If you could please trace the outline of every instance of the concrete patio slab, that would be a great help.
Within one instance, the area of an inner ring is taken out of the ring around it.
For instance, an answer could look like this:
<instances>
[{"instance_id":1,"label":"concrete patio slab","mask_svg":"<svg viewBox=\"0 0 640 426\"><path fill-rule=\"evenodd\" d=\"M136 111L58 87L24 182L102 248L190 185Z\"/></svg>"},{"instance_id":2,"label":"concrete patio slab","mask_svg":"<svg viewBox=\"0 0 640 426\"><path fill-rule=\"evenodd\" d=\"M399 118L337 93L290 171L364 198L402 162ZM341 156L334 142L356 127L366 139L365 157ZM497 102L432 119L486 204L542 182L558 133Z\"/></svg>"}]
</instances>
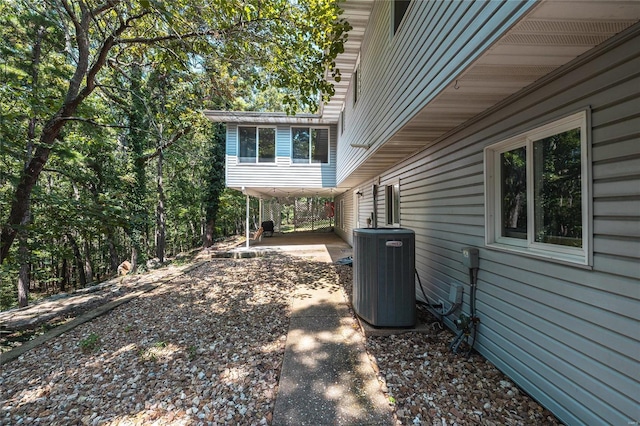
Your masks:
<instances>
[{"instance_id":1,"label":"concrete patio slab","mask_svg":"<svg viewBox=\"0 0 640 426\"><path fill-rule=\"evenodd\" d=\"M396 335L411 332L416 332L426 334L434 333L433 326L434 323L425 323L418 320L415 325L416 326L410 327L397 328L391 327L376 327L371 325L359 317L357 317L363 332L367 337Z\"/></svg>"}]
</instances>

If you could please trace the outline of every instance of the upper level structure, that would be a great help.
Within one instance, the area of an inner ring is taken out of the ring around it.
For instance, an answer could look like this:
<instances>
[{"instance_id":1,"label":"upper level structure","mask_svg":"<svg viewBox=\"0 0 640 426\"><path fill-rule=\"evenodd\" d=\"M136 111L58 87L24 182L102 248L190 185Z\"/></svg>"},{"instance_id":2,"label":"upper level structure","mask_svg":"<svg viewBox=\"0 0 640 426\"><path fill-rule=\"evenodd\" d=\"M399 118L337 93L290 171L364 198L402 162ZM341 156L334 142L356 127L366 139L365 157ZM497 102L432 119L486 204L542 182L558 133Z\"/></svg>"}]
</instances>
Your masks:
<instances>
[{"instance_id":1,"label":"upper level structure","mask_svg":"<svg viewBox=\"0 0 640 426\"><path fill-rule=\"evenodd\" d=\"M342 4L345 18L353 25L343 54L336 59L343 78L335 85L336 93L330 102L320 105L319 114L289 116L279 113L205 111L210 120L227 123L226 185L260 197L339 194L374 176L415 152L437 142L449 132L535 81L637 22L637 1L535 1L392 1L348 0Z\"/></svg>"},{"instance_id":2,"label":"upper level structure","mask_svg":"<svg viewBox=\"0 0 640 426\"><path fill-rule=\"evenodd\" d=\"M219 111L207 111L207 116L213 120L227 123L226 142L226 185L257 197L263 198L297 196L311 196L332 197L336 192L336 169L337 125L315 115L298 115L294 117L276 113L239 113Z\"/></svg>"}]
</instances>

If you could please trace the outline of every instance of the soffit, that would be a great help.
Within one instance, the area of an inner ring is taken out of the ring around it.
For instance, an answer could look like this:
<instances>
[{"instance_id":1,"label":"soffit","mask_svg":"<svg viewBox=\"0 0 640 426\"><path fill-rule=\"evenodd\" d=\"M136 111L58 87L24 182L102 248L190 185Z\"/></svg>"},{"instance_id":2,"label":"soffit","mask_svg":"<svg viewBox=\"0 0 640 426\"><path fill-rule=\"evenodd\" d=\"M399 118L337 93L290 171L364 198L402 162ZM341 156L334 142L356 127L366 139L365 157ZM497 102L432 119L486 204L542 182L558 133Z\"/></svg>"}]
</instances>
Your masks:
<instances>
[{"instance_id":1,"label":"soffit","mask_svg":"<svg viewBox=\"0 0 640 426\"><path fill-rule=\"evenodd\" d=\"M640 20L640 1L610 1L576 0L564 1L544 0L517 23L498 41L462 73L451 80L450 84L435 99L420 110L388 141L375 143L370 149L373 153L348 177L340 184L353 187L366 180L373 178L408 156L436 142L459 126L488 109L634 24Z\"/></svg>"},{"instance_id":2,"label":"soffit","mask_svg":"<svg viewBox=\"0 0 640 426\"><path fill-rule=\"evenodd\" d=\"M265 199L292 197L317 197L332 198L346 191L349 188L319 188L297 187L268 187L270 186L258 187L253 186L249 188L237 187L232 187L232 188L254 197Z\"/></svg>"},{"instance_id":3,"label":"soffit","mask_svg":"<svg viewBox=\"0 0 640 426\"><path fill-rule=\"evenodd\" d=\"M320 105L320 112L323 117L332 122L337 123L344 103L346 98L347 92L358 57L371 10L373 6L373 0L347 0L339 5L345 12L340 16L346 20L351 24L352 29L348 34L348 38L344 46L344 52L336 57L336 68L340 70L341 76L340 82L335 82L328 72L327 79L333 82L335 93L329 102Z\"/></svg>"}]
</instances>

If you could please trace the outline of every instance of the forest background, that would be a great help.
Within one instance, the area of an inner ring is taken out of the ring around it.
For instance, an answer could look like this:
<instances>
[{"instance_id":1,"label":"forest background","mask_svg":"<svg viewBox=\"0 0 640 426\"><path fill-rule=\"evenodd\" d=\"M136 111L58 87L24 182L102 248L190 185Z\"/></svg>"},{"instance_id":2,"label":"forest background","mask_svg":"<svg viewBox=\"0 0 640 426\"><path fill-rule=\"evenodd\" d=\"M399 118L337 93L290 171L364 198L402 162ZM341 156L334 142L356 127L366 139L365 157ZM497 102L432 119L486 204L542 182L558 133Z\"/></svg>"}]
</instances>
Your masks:
<instances>
[{"instance_id":1,"label":"forest background","mask_svg":"<svg viewBox=\"0 0 640 426\"><path fill-rule=\"evenodd\" d=\"M0 0L0 310L27 305L34 294L39 296L84 287L114 274L121 261L129 259L136 269L143 268L151 257L162 263L166 258L192 248L211 245L215 238L241 233L245 216L244 195L224 187L224 128L205 119L202 109L274 111L315 111L321 96L325 101L334 93L330 79L340 80L340 71L335 68L335 57L342 52L350 25L340 17L339 5L334 0L216 0L140 1L94 0Z\"/></svg>"}]
</instances>

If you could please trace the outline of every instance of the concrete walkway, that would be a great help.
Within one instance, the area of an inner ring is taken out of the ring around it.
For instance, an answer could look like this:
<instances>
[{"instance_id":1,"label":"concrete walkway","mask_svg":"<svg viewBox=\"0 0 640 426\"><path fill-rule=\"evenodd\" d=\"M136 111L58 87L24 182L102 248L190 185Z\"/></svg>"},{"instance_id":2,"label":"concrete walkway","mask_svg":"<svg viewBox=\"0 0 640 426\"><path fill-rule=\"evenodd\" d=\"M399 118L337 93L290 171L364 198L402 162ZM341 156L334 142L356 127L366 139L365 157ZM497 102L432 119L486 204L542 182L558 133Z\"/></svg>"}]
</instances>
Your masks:
<instances>
[{"instance_id":1,"label":"concrete walkway","mask_svg":"<svg viewBox=\"0 0 640 426\"><path fill-rule=\"evenodd\" d=\"M381 390L364 348L364 340L359 332L358 324L351 316L340 287L332 283L319 282L312 284L301 284L292 296L292 313L277 396L273 416L273 425L393 425L392 411ZM350 255L350 247L337 238L326 244L297 245L293 246L278 245L278 250L320 261L330 262Z\"/></svg>"}]
</instances>

